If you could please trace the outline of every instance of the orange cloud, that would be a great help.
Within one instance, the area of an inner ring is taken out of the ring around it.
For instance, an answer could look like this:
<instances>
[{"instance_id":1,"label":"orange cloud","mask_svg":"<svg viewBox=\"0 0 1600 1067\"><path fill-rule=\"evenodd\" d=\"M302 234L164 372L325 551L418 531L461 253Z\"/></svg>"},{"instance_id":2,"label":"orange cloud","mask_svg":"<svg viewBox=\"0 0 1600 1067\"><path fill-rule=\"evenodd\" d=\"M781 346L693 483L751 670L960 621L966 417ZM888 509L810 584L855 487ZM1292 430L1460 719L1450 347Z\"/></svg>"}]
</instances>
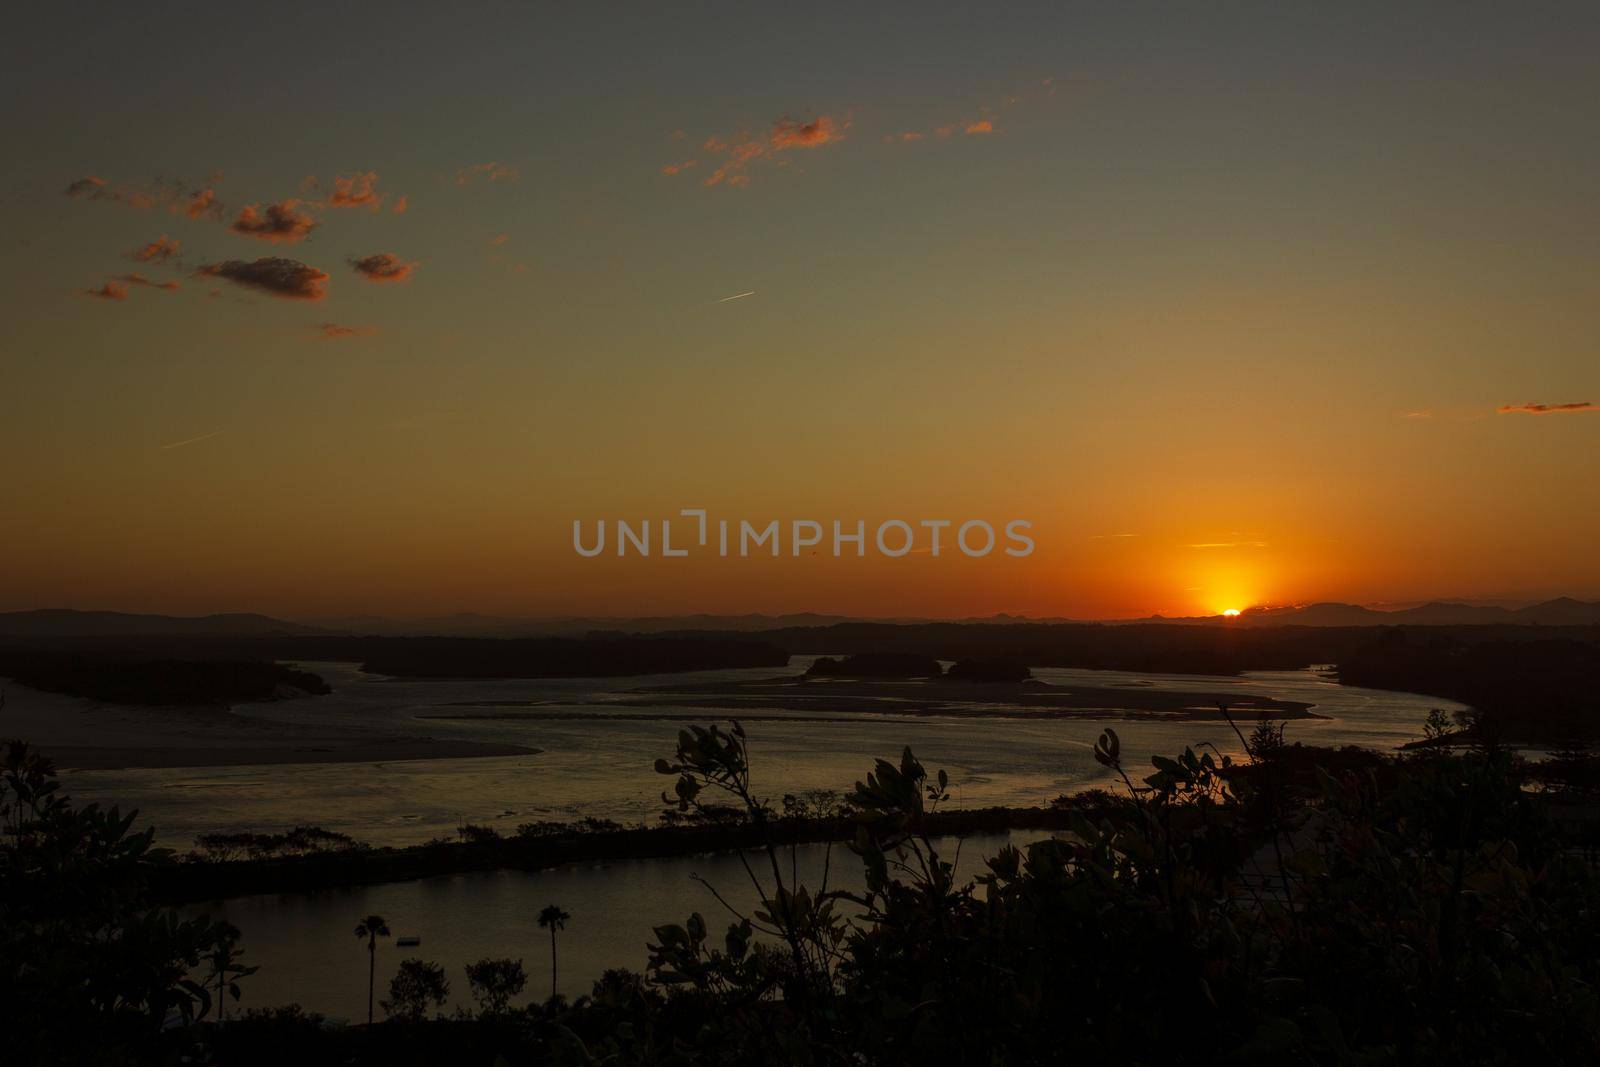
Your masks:
<instances>
[{"instance_id":1,"label":"orange cloud","mask_svg":"<svg viewBox=\"0 0 1600 1067\"><path fill-rule=\"evenodd\" d=\"M810 148L819 147L843 139L843 134L831 117L823 115L808 123L785 118L778 121L775 125L769 139L773 152L791 148Z\"/></svg>"},{"instance_id":2,"label":"orange cloud","mask_svg":"<svg viewBox=\"0 0 1600 1067\"><path fill-rule=\"evenodd\" d=\"M123 185L112 186L98 176L88 175L71 182L63 191L65 196L74 199L114 202L146 211L158 204L170 205L174 212L188 210L180 201L189 196L191 204L199 200L199 207L189 212L191 218L197 218L211 210L214 203L214 195L209 187L191 195L189 184L180 180L158 179L150 188L140 188ZM218 180L221 174L206 178L208 183Z\"/></svg>"},{"instance_id":3,"label":"orange cloud","mask_svg":"<svg viewBox=\"0 0 1600 1067\"><path fill-rule=\"evenodd\" d=\"M156 197L148 192L122 187L110 188L104 180L92 175L75 180L65 188L64 193L68 198L110 201L141 209L148 209L156 203Z\"/></svg>"},{"instance_id":4,"label":"orange cloud","mask_svg":"<svg viewBox=\"0 0 1600 1067\"><path fill-rule=\"evenodd\" d=\"M708 150L720 155L725 153L729 158L722 163L702 183L708 187L724 183L737 187L748 184L748 176L742 172L750 163L768 155L770 150L761 142L751 140L729 144L714 139L707 142Z\"/></svg>"},{"instance_id":5,"label":"orange cloud","mask_svg":"<svg viewBox=\"0 0 1600 1067\"><path fill-rule=\"evenodd\" d=\"M331 340L374 335L377 331L377 327L368 325L355 326L326 322L318 326L319 335L324 339Z\"/></svg>"},{"instance_id":6,"label":"orange cloud","mask_svg":"<svg viewBox=\"0 0 1600 1067\"><path fill-rule=\"evenodd\" d=\"M664 165L661 169L661 173L667 175L674 175L691 168L696 165L697 160L692 159L679 163L670 164Z\"/></svg>"},{"instance_id":7,"label":"orange cloud","mask_svg":"<svg viewBox=\"0 0 1600 1067\"><path fill-rule=\"evenodd\" d=\"M205 217L221 217L221 204L216 199L214 190L210 188L203 188L192 194L186 202L172 206L175 212L180 212L192 220L196 220Z\"/></svg>"},{"instance_id":8,"label":"orange cloud","mask_svg":"<svg viewBox=\"0 0 1600 1067\"><path fill-rule=\"evenodd\" d=\"M409 204L407 196L401 195L396 199L391 210L395 214L403 214L407 212Z\"/></svg>"},{"instance_id":9,"label":"orange cloud","mask_svg":"<svg viewBox=\"0 0 1600 1067\"><path fill-rule=\"evenodd\" d=\"M505 233L501 233L490 239L488 243L492 247L503 245L509 240L509 235Z\"/></svg>"},{"instance_id":10,"label":"orange cloud","mask_svg":"<svg viewBox=\"0 0 1600 1067\"><path fill-rule=\"evenodd\" d=\"M1501 414L1520 413L1539 415L1559 413L1576 413L1600 411L1600 406L1590 402L1573 402L1571 403L1547 404L1530 403L1500 406L1496 411Z\"/></svg>"},{"instance_id":11,"label":"orange cloud","mask_svg":"<svg viewBox=\"0 0 1600 1067\"><path fill-rule=\"evenodd\" d=\"M82 291L83 295L105 300L122 301L127 299L127 291L124 286L113 280L108 280L103 286L97 289L87 289Z\"/></svg>"},{"instance_id":12,"label":"orange cloud","mask_svg":"<svg viewBox=\"0 0 1600 1067\"><path fill-rule=\"evenodd\" d=\"M352 258L349 262L356 272L371 282L405 282L420 264L416 262L404 262L395 253L383 252L359 258Z\"/></svg>"},{"instance_id":13,"label":"orange cloud","mask_svg":"<svg viewBox=\"0 0 1600 1067\"><path fill-rule=\"evenodd\" d=\"M297 243L318 226L315 218L298 210L299 200L291 198L268 206L263 210L256 204L247 205L231 225L230 230L245 236L277 243Z\"/></svg>"},{"instance_id":14,"label":"orange cloud","mask_svg":"<svg viewBox=\"0 0 1600 1067\"><path fill-rule=\"evenodd\" d=\"M137 272L119 276L119 281L136 286L149 287L170 291L176 291L182 287L177 281L153 282Z\"/></svg>"},{"instance_id":15,"label":"orange cloud","mask_svg":"<svg viewBox=\"0 0 1600 1067\"><path fill-rule=\"evenodd\" d=\"M725 184L734 188L749 184L748 168L753 164L791 149L821 147L844 139L848 123L841 123L832 116L824 115L807 122L785 117L776 121L764 140L743 133L727 139L713 136L701 143L702 152L714 157L720 157L714 170L701 183L708 187ZM692 161L681 164L671 164L661 169L663 174L676 174L692 165Z\"/></svg>"},{"instance_id":16,"label":"orange cloud","mask_svg":"<svg viewBox=\"0 0 1600 1067\"><path fill-rule=\"evenodd\" d=\"M965 133L969 135L978 134L985 134L993 131L993 126L989 119L983 119L970 124L965 127Z\"/></svg>"},{"instance_id":17,"label":"orange cloud","mask_svg":"<svg viewBox=\"0 0 1600 1067\"><path fill-rule=\"evenodd\" d=\"M164 263L177 253L181 245L181 240L171 239L164 234L157 239L148 243L129 253L130 257L138 262L155 263Z\"/></svg>"},{"instance_id":18,"label":"orange cloud","mask_svg":"<svg viewBox=\"0 0 1600 1067\"><path fill-rule=\"evenodd\" d=\"M504 180L511 181L520 178L520 172L517 168L498 162L492 161L487 163L476 164L459 169L455 177L455 183L459 186L466 186L480 178L493 182Z\"/></svg>"},{"instance_id":19,"label":"orange cloud","mask_svg":"<svg viewBox=\"0 0 1600 1067\"><path fill-rule=\"evenodd\" d=\"M277 257L264 257L251 262L231 260L204 266L198 272L203 276L218 277L245 287L258 289L280 298L316 301L326 297L325 286L330 277L327 273L295 260Z\"/></svg>"},{"instance_id":20,"label":"orange cloud","mask_svg":"<svg viewBox=\"0 0 1600 1067\"><path fill-rule=\"evenodd\" d=\"M333 180L333 190L328 201L330 207L343 208L366 207L374 211L380 210L383 197L374 190L379 177L375 171L359 172L345 176L336 176Z\"/></svg>"}]
</instances>

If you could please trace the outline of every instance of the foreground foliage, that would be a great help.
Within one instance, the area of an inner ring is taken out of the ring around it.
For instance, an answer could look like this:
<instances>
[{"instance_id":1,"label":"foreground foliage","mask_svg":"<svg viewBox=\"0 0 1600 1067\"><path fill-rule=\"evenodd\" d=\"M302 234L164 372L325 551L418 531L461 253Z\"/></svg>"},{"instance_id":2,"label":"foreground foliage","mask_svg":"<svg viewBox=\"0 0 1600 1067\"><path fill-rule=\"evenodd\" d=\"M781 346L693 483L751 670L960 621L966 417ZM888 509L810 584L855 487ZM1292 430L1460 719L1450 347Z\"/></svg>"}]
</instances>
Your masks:
<instances>
[{"instance_id":1,"label":"foreground foliage","mask_svg":"<svg viewBox=\"0 0 1600 1067\"><path fill-rule=\"evenodd\" d=\"M132 832L135 815L91 805L75 808L62 793L50 762L19 741L7 745L0 775L0 1031L6 1035L6 1062L97 1064L147 1061L164 1057L166 1028L206 1018L214 1010L213 989L223 998L239 998L238 981L254 970L241 964L235 928L203 919L180 920L173 911L146 906L145 877L149 866L160 859L150 831Z\"/></svg>"},{"instance_id":2,"label":"foreground foliage","mask_svg":"<svg viewBox=\"0 0 1600 1067\"><path fill-rule=\"evenodd\" d=\"M952 788L944 772L929 773L909 749L876 765L847 798L864 887L802 886L778 843L743 855L748 888L715 887L732 917L715 925L700 913L655 928L647 974L608 972L586 998L512 1007L526 979L520 960L485 960L466 971L481 1014L434 1019L449 987L442 969L415 959L400 964L382 1024L333 1031L298 1010L262 1011L158 1034L147 1022L180 991L185 939L170 935L150 957L181 966L137 971L164 992L132 997L145 1024L135 1063L184 1052L197 1062L252 1063L674 1064L1149 1063L1591 1063L1600 1053L1600 924L1592 862L1551 827L1548 796L1523 789L1524 773L1504 751L1432 749L1399 759L1284 745L1281 727L1264 722L1238 740L1249 758L1239 763L1203 747L1130 769L1115 731L1104 731L1094 754L1122 782L1118 795L1063 802L1073 816L1070 832L992 856L978 879L963 881L928 825ZM683 730L672 757L658 761L670 805L684 815L732 807L763 832L783 816L757 789L746 732L737 724ZM33 1020L53 1034L101 1006L69 996L58 1016ZM101 943L100 927L76 927L59 935L66 953ZM106 958L68 957L78 976L116 973ZM94 863L58 877L98 885L105 874ZM37 972L5 972L20 996Z\"/></svg>"}]
</instances>

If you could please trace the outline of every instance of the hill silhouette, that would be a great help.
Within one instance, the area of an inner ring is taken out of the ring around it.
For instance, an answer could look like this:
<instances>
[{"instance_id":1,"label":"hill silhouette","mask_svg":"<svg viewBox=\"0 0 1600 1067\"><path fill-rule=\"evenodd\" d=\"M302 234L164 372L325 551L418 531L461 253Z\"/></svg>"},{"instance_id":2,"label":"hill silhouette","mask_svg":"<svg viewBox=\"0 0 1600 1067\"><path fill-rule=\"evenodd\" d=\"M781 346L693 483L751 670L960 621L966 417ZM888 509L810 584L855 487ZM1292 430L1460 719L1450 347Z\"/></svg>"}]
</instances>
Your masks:
<instances>
[{"instance_id":1,"label":"hill silhouette","mask_svg":"<svg viewBox=\"0 0 1600 1067\"><path fill-rule=\"evenodd\" d=\"M253 613L227 613L190 617L67 609L40 609L0 614L0 635L15 637L97 637L211 635L261 636L326 634L332 631Z\"/></svg>"}]
</instances>

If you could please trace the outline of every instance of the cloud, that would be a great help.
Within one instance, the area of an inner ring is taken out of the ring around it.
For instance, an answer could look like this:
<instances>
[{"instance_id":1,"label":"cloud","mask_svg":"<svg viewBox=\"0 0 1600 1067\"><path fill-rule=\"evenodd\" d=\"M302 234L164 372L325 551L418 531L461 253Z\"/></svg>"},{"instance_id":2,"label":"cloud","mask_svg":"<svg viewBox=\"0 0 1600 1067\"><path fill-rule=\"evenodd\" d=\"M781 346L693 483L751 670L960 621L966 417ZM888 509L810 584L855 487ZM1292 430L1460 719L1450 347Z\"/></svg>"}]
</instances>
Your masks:
<instances>
[{"instance_id":1,"label":"cloud","mask_svg":"<svg viewBox=\"0 0 1600 1067\"><path fill-rule=\"evenodd\" d=\"M113 280L108 280L99 289L87 289L82 291L83 295L105 300L118 301L126 301L128 294L125 286Z\"/></svg>"},{"instance_id":2,"label":"cloud","mask_svg":"<svg viewBox=\"0 0 1600 1067\"><path fill-rule=\"evenodd\" d=\"M775 124L769 139L773 152L791 148L815 148L843 139L843 133L831 116L823 115L808 123L786 118L780 120Z\"/></svg>"},{"instance_id":3,"label":"cloud","mask_svg":"<svg viewBox=\"0 0 1600 1067\"><path fill-rule=\"evenodd\" d=\"M968 135L981 134L986 134L992 132L994 127L989 119L983 119L966 125L964 132Z\"/></svg>"},{"instance_id":4,"label":"cloud","mask_svg":"<svg viewBox=\"0 0 1600 1067\"><path fill-rule=\"evenodd\" d=\"M210 188L203 188L195 192L185 201L179 204L174 204L172 210L181 213L193 221L205 217L220 218L222 214L222 205L216 198L214 190Z\"/></svg>"},{"instance_id":5,"label":"cloud","mask_svg":"<svg viewBox=\"0 0 1600 1067\"><path fill-rule=\"evenodd\" d=\"M730 144L714 139L707 142L707 150L728 157L702 183L709 188L724 183L734 187L740 187L748 184L749 178L744 172L750 163L762 158L771 152L763 142L751 140Z\"/></svg>"},{"instance_id":6,"label":"cloud","mask_svg":"<svg viewBox=\"0 0 1600 1067\"><path fill-rule=\"evenodd\" d=\"M690 159L679 163L675 163L664 165L661 169L661 173L665 175L674 175L691 168L695 166L698 160Z\"/></svg>"},{"instance_id":7,"label":"cloud","mask_svg":"<svg viewBox=\"0 0 1600 1067\"><path fill-rule=\"evenodd\" d=\"M97 198L104 191L105 183L103 179L90 175L76 180L69 184L64 191L64 195L70 198Z\"/></svg>"},{"instance_id":8,"label":"cloud","mask_svg":"<svg viewBox=\"0 0 1600 1067\"><path fill-rule=\"evenodd\" d=\"M379 178L375 171L367 171L333 178L333 189L328 201L328 206L336 208L350 208L365 207L375 211L380 209L383 197L374 190Z\"/></svg>"},{"instance_id":9,"label":"cloud","mask_svg":"<svg viewBox=\"0 0 1600 1067\"><path fill-rule=\"evenodd\" d=\"M462 168L456 173L455 182L458 186L466 186L481 178L492 183L500 180L513 181L520 177L520 171L515 167L494 161L485 163L475 164Z\"/></svg>"},{"instance_id":10,"label":"cloud","mask_svg":"<svg viewBox=\"0 0 1600 1067\"><path fill-rule=\"evenodd\" d=\"M1215 542L1187 544L1182 547L1194 549L1217 549L1240 548L1262 548L1267 547L1267 543L1262 541L1236 541L1234 542Z\"/></svg>"},{"instance_id":11,"label":"cloud","mask_svg":"<svg viewBox=\"0 0 1600 1067\"><path fill-rule=\"evenodd\" d=\"M357 337L371 336L377 332L377 327L369 325L345 325L329 322L324 322L317 327L320 335L323 339L333 340Z\"/></svg>"},{"instance_id":12,"label":"cloud","mask_svg":"<svg viewBox=\"0 0 1600 1067\"><path fill-rule=\"evenodd\" d=\"M395 201L391 209L393 214L404 214L407 212L409 205L408 197L404 195L400 195Z\"/></svg>"},{"instance_id":13,"label":"cloud","mask_svg":"<svg viewBox=\"0 0 1600 1067\"><path fill-rule=\"evenodd\" d=\"M1569 403L1549 404L1530 403L1500 406L1496 411L1501 414L1510 414L1519 413L1539 415L1550 414L1591 412L1600 411L1600 406L1590 402L1573 402Z\"/></svg>"},{"instance_id":14,"label":"cloud","mask_svg":"<svg viewBox=\"0 0 1600 1067\"><path fill-rule=\"evenodd\" d=\"M158 238L130 252L128 257L138 262L164 264L181 248L181 240L168 238L164 233Z\"/></svg>"},{"instance_id":15,"label":"cloud","mask_svg":"<svg viewBox=\"0 0 1600 1067\"><path fill-rule=\"evenodd\" d=\"M702 143L701 150L716 161L715 169L701 183L708 187L723 185L737 187L748 185L750 177L747 171L752 164L772 158L787 150L819 148L843 140L849 124L828 115L822 115L807 122L786 117L776 121L765 137L756 137L744 132L729 138L711 137ZM693 161L661 167L662 174L676 174L693 165Z\"/></svg>"},{"instance_id":16,"label":"cloud","mask_svg":"<svg viewBox=\"0 0 1600 1067\"><path fill-rule=\"evenodd\" d=\"M501 233L490 239L488 243L491 247L495 247L505 244L509 239L509 234L505 233Z\"/></svg>"},{"instance_id":17,"label":"cloud","mask_svg":"<svg viewBox=\"0 0 1600 1067\"><path fill-rule=\"evenodd\" d=\"M156 203L156 197L152 194L144 191L122 187L110 188L103 179L90 175L73 181L63 191L68 198L116 202L140 209L148 209Z\"/></svg>"},{"instance_id":18,"label":"cloud","mask_svg":"<svg viewBox=\"0 0 1600 1067\"><path fill-rule=\"evenodd\" d=\"M1434 416L1432 410L1426 409L1407 412L1402 416L1408 419L1430 419Z\"/></svg>"},{"instance_id":19,"label":"cloud","mask_svg":"<svg viewBox=\"0 0 1600 1067\"><path fill-rule=\"evenodd\" d=\"M297 210L301 201L291 198L278 203L270 204L263 210L256 204L247 205L229 227L233 232L261 240L278 243L297 243L316 228L318 222L311 215Z\"/></svg>"},{"instance_id":20,"label":"cloud","mask_svg":"<svg viewBox=\"0 0 1600 1067\"><path fill-rule=\"evenodd\" d=\"M156 288L168 291L176 291L182 287L177 281L155 282L137 273L131 273L118 276L117 280L135 286Z\"/></svg>"},{"instance_id":21,"label":"cloud","mask_svg":"<svg viewBox=\"0 0 1600 1067\"><path fill-rule=\"evenodd\" d=\"M356 272L368 280L375 282L405 282L420 264L416 262L404 262L395 253L383 252L359 258L352 258L349 262Z\"/></svg>"},{"instance_id":22,"label":"cloud","mask_svg":"<svg viewBox=\"0 0 1600 1067\"><path fill-rule=\"evenodd\" d=\"M258 289L280 298L316 301L326 297L325 286L330 277L327 273L295 260L276 257L265 257L250 262L231 260L204 266L198 272L203 276L222 278L242 286Z\"/></svg>"},{"instance_id":23,"label":"cloud","mask_svg":"<svg viewBox=\"0 0 1600 1067\"><path fill-rule=\"evenodd\" d=\"M175 179L157 179L148 189L121 185L113 186L98 176L88 175L71 182L63 191L65 196L73 199L114 202L146 211L158 204L169 205L172 211L184 213L193 219L215 213L220 206L216 203L214 192L208 187L192 193L190 183ZM220 174L213 174L206 179L207 184L220 180Z\"/></svg>"}]
</instances>

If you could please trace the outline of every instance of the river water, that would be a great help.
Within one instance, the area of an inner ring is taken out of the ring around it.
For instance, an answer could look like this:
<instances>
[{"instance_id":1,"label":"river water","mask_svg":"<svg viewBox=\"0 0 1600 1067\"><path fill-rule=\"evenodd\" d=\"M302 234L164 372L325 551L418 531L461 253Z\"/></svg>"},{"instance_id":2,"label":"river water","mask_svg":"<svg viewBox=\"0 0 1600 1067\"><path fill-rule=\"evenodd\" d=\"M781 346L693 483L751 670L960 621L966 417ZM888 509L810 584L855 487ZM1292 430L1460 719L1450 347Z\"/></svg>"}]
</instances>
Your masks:
<instances>
[{"instance_id":1,"label":"river water","mask_svg":"<svg viewBox=\"0 0 1600 1067\"><path fill-rule=\"evenodd\" d=\"M74 797L138 807L166 846L183 848L199 833L221 829L274 830L313 823L379 846L451 837L464 821L511 831L521 822L597 817L650 822L660 813L664 779L651 770L655 758L670 755L680 724L726 716L713 710L609 705L651 685L767 678L783 672L766 669L623 679L417 681L364 676L351 664L307 664L336 688L330 697L236 707L241 716L382 732L517 743L541 750L525 756L395 762L73 772L67 781ZM294 1002L336 1018L364 1018L367 960L352 930L366 913L384 914L395 937L422 937L417 950L380 946L380 994L400 957L413 954L446 965L459 1005L467 1000L463 965L486 956L524 957L531 976L526 996L546 996L550 989L548 933L535 925L539 909L556 902L574 916L559 938L560 991L576 996L608 967L642 968L651 927L701 911L718 931L727 915L694 876L703 875L743 908L753 898L736 857L709 856L585 865L537 873L496 872L303 895L250 896L188 909L229 919L243 930L247 959L262 969L244 983L246 1008ZM1115 784L1091 753L1101 729L1116 728L1128 767L1205 741L1238 756L1241 746L1225 723L1127 717L1114 711L1048 719L825 713L800 708L741 713L751 740L755 787L770 797L805 789L847 790L879 756L892 758L908 744L928 768L949 771L954 806L1038 805L1066 792ZM1389 749L1418 736L1429 709L1456 707L1437 698L1341 687L1314 671L1262 672L1235 679L1036 668L1035 677L1054 684L1157 688L1232 698L1265 697L1308 702L1321 718L1289 722L1287 740ZM1003 836L968 840L962 847L962 869L970 874L1006 840ZM808 846L796 858L803 875L815 886L825 860L824 846ZM837 847L832 853L834 882L860 884L853 855ZM810 658L795 658L787 673L803 672ZM483 718L436 718L482 712Z\"/></svg>"}]
</instances>

